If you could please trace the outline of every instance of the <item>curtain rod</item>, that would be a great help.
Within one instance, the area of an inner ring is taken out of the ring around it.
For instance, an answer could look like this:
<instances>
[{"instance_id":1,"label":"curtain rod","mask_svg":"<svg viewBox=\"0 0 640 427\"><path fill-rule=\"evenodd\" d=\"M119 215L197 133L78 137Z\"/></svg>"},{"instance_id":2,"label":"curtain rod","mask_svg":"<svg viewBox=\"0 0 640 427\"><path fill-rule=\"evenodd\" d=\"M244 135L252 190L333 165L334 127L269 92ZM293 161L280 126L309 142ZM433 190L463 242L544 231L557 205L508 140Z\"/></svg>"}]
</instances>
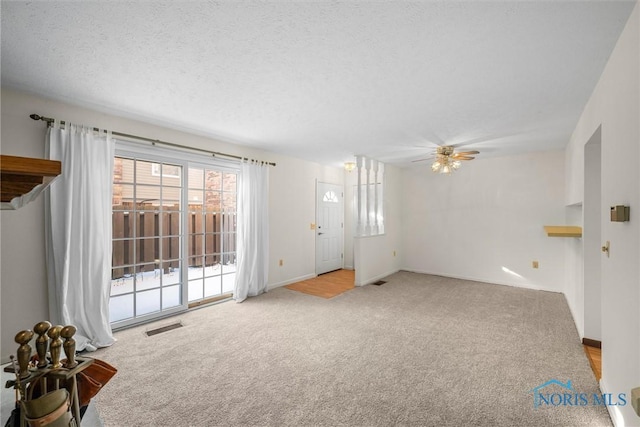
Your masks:
<instances>
[{"instance_id":1,"label":"curtain rod","mask_svg":"<svg viewBox=\"0 0 640 427\"><path fill-rule=\"evenodd\" d=\"M275 167L277 163L271 162L261 161L240 156L202 149L165 141L138 136L120 132L112 131L112 135L149 142L154 146L158 144L181 149L192 150L209 154L215 157L220 156L242 160L247 160L257 162L261 162ZM37 114L31 114L30 118L37 121L40 120L46 122L48 126L51 126L55 119L48 117L41 116ZM98 131L101 129L93 127L93 131ZM67 123L64 121L60 121L61 126Z\"/></svg>"}]
</instances>

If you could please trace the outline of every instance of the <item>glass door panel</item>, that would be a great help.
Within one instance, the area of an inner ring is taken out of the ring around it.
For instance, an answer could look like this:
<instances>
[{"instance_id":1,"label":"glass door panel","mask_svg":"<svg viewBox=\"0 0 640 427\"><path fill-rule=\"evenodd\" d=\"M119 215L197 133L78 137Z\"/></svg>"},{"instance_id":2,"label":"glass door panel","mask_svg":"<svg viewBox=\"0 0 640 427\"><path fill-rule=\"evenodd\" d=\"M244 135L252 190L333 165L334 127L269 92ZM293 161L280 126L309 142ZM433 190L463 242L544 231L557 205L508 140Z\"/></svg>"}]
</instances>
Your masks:
<instances>
[{"instance_id":1,"label":"glass door panel","mask_svg":"<svg viewBox=\"0 0 640 427\"><path fill-rule=\"evenodd\" d=\"M189 213L188 235L190 263L189 286L189 303L197 302L230 294L233 289L234 276L228 276L236 271L227 270L226 264L232 259L235 268L235 243L236 187L237 173L201 167L190 167L188 175Z\"/></svg>"},{"instance_id":2,"label":"glass door panel","mask_svg":"<svg viewBox=\"0 0 640 427\"><path fill-rule=\"evenodd\" d=\"M112 212L112 276L110 306L110 320L115 327L136 323L186 307L183 299L181 269L183 229L182 220L184 213L182 209L182 165L151 160L116 156L114 160L114 174Z\"/></svg>"}]
</instances>

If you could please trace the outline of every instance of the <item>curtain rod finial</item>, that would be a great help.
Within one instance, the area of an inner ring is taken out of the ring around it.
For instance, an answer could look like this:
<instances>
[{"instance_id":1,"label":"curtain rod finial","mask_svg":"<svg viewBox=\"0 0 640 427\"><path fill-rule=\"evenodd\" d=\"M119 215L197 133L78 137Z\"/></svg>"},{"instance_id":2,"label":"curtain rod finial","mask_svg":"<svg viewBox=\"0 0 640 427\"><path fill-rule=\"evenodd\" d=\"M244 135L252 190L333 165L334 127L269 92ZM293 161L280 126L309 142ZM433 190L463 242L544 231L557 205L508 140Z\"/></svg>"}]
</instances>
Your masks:
<instances>
[{"instance_id":1,"label":"curtain rod finial","mask_svg":"<svg viewBox=\"0 0 640 427\"><path fill-rule=\"evenodd\" d=\"M42 117L40 115L36 114L31 114L30 117L31 119L36 120L41 120Z\"/></svg>"}]
</instances>

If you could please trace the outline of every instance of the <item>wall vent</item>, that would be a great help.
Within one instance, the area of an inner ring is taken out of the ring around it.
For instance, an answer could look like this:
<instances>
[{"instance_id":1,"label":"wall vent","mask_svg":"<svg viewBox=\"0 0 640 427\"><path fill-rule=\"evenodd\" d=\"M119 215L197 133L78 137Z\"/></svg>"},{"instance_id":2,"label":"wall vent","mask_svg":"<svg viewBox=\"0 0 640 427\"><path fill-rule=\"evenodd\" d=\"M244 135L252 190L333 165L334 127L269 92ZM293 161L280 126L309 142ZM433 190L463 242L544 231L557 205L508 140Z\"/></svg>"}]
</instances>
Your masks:
<instances>
[{"instance_id":1,"label":"wall vent","mask_svg":"<svg viewBox=\"0 0 640 427\"><path fill-rule=\"evenodd\" d=\"M174 323L160 327L153 329L148 330L144 333L148 336L152 336L165 332L182 327L184 326L181 322L176 322L178 323Z\"/></svg>"},{"instance_id":2,"label":"wall vent","mask_svg":"<svg viewBox=\"0 0 640 427\"><path fill-rule=\"evenodd\" d=\"M371 284L378 286L382 285L388 282L381 280L380 280L378 281L377 281Z\"/></svg>"}]
</instances>

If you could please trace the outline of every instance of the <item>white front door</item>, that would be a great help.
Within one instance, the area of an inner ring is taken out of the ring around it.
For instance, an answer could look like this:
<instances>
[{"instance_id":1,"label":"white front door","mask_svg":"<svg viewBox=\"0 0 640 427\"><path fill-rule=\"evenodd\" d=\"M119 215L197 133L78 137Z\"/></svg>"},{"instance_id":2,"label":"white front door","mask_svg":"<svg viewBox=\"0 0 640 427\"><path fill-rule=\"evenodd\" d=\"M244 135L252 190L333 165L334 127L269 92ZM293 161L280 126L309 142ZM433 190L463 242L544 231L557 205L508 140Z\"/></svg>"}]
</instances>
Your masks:
<instances>
[{"instance_id":1,"label":"white front door","mask_svg":"<svg viewBox=\"0 0 640 427\"><path fill-rule=\"evenodd\" d=\"M343 260L343 187L339 185L330 184L318 182L316 190L317 203L316 216L316 274L320 274L335 270L342 268Z\"/></svg>"}]
</instances>

